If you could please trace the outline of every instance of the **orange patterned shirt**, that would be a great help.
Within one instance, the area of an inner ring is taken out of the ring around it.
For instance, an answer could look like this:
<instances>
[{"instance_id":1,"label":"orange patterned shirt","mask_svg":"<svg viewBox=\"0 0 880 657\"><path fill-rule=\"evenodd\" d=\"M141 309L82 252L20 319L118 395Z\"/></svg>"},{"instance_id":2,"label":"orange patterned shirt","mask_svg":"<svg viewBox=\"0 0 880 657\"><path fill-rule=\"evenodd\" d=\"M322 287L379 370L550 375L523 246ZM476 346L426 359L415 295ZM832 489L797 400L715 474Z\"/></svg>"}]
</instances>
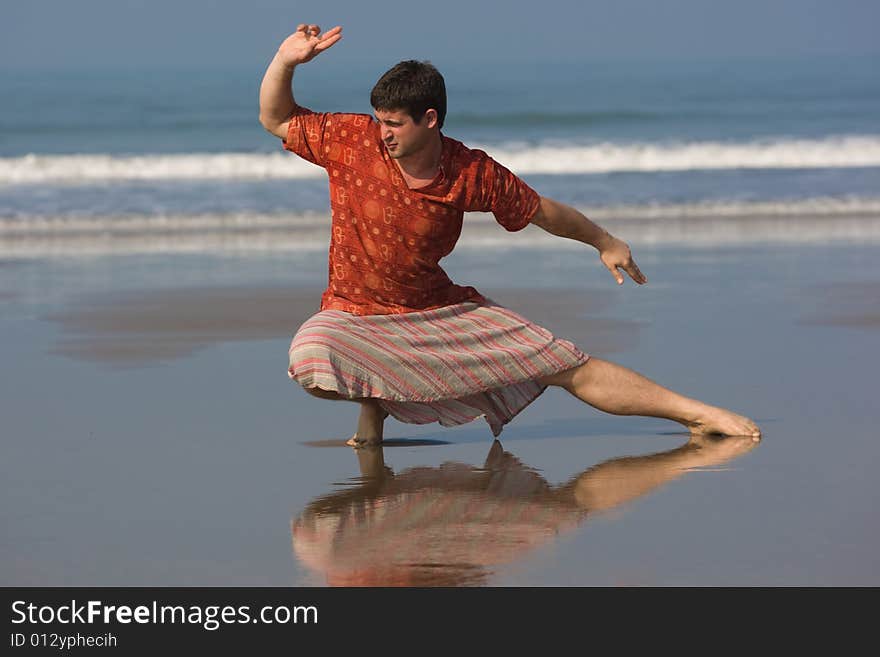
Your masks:
<instances>
[{"instance_id":1,"label":"orange patterned shirt","mask_svg":"<svg viewBox=\"0 0 880 657\"><path fill-rule=\"evenodd\" d=\"M464 211L492 212L503 227L512 232L526 227L539 207L539 196L529 186L482 151L468 148L443 134L440 172L428 186L410 190L381 141L378 123L369 114L317 113L300 107L290 121L284 148L326 169L329 179L332 230L329 253L329 284L322 297L321 310L336 309L359 315L404 313L432 309L465 301L484 299L474 287L454 285L438 262L452 251L461 233Z\"/></svg>"}]
</instances>

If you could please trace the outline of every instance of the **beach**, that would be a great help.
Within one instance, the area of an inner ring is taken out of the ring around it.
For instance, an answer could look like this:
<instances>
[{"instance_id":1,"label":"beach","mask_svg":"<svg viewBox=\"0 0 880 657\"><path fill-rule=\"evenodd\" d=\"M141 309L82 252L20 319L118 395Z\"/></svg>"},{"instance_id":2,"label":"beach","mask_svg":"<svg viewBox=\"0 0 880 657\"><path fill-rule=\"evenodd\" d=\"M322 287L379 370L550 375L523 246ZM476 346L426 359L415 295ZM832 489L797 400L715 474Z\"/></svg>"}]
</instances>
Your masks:
<instances>
[{"instance_id":1,"label":"beach","mask_svg":"<svg viewBox=\"0 0 880 657\"><path fill-rule=\"evenodd\" d=\"M314 399L288 378L288 346L299 325L317 310L327 279L330 220L326 171L287 152L258 122L259 84L275 39L264 33L250 62L186 72L186 57L163 69L114 69L101 57L37 75L11 57L0 78L9 100L0 106L0 326L2 421L0 583L9 586L876 586L880 581L875 383L880 339L880 92L875 55L864 54L726 57L542 58L520 67L437 55L450 97L444 135L490 154L542 195L578 209L627 243L649 283L617 285L589 246L550 235L534 225L509 234L488 214L467 214L459 243L440 263L455 283L469 285L598 357L620 363L674 390L753 418L764 432L760 442L735 438L696 440L670 420L606 415L550 388L505 427L496 443L484 420L449 429L387 421L383 449L359 452L343 445L355 429L357 405ZM351 42L296 73L297 101L316 111L370 113L370 88L392 62L363 57Z\"/></svg>"},{"instance_id":2,"label":"beach","mask_svg":"<svg viewBox=\"0 0 880 657\"><path fill-rule=\"evenodd\" d=\"M609 416L589 408L559 390L548 390L504 429L499 442L534 484L497 490L462 485L455 471L493 472L486 462L494 441L482 420L454 429L387 422L383 462L398 478L387 494L371 489L367 501L398 509L401 491L439 490L447 501L494 504L501 498L543 511L541 530L496 513L470 515L466 535L486 560L465 584L561 586L876 585L878 581L877 481L873 471L878 452L873 394L880 333L880 247L871 243L819 245L633 246L649 284L617 286L588 248L465 249L449 258L449 274L575 342L593 355L619 362L685 394L750 415L765 431L762 442L703 465L677 466L608 504L581 499L576 513L534 497L536 489L556 491L588 471L615 459L671 453L689 443L681 426L660 419ZM317 308L322 274L297 258L271 252L261 256L182 254L3 261L2 318L4 427L2 576L5 586L203 585L323 586L348 580L318 555L319 538L294 540L293 528L312 522L323 501L362 490L373 481L354 450L339 445L354 429L356 406L311 398L287 378L287 349L292 332ZM442 514L433 524L412 527L398 538L397 548L444 531L465 531ZM425 556L438 573L459 572L461 556L442 550ZM357 571L363 582L381 582L384 571L369 563ZM498 548L499 526L509 528L513 547ZM340 513L338 508L326 520L333 529ZM625 474L610 478L626 488Z\"/></svg>"}]
</instances>

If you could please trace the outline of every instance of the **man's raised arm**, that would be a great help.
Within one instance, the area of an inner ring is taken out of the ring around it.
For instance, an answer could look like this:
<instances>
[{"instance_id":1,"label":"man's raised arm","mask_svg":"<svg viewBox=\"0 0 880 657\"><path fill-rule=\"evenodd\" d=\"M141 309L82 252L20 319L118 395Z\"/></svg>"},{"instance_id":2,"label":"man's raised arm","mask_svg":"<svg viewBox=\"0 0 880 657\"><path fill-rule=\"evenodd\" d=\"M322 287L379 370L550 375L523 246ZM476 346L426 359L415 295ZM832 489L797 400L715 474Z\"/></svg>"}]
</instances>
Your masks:
<instances>
[{"instance_id":1,"label":"man's raised arm","mask_svg":"<svg viewBox=\"0 0 880 657\"><path fill-rule=\"evenodd\" d=\"M296 66L309 61L341 39L342 28L337 26L322 34L318 25L300 24L294 33L285 39L266 71L260 89L260 122L267 131L283 139L287 136L288 123L297 106L292 93L292 77Z\"/></svg>"},{"instance_id":2,"label":"man's raised arm","mask_svg":"<svg viewBox=\"0 0 880 657\"><path fill-rule=\"evenodd\" d=\"M618 284L623 284L624 278L620 272L622 268L637 284L645 284L647 280L632 258L628 245L591 221L576 209L545 197L541 197L539 209L530 222L555 235L576 240L594 246L599 252L602 263L614 276Z\"/></svg>"}]
</instances>

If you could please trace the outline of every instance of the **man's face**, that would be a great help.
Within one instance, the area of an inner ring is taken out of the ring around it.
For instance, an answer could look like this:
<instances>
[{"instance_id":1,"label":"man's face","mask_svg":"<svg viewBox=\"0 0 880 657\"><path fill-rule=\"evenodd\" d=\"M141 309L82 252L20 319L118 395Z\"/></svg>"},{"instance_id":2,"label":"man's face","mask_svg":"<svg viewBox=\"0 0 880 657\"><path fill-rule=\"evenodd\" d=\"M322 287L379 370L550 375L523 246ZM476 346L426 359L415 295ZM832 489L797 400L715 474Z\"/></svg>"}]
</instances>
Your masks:
<instances>
[{"instance_id":1,"label":"man's face","mask_svg":"<svg viewBox=\"0 0 880 657\"><path fill-rule=\"evenodd\" d=\"M389 111L385 110L375 110L374 114L380 127L381 138L390 157L398 159L417 153L429 143L437 123L435 110L428 110L418 124L408 113L402 110Z\"/></svg>"}]
</instances>

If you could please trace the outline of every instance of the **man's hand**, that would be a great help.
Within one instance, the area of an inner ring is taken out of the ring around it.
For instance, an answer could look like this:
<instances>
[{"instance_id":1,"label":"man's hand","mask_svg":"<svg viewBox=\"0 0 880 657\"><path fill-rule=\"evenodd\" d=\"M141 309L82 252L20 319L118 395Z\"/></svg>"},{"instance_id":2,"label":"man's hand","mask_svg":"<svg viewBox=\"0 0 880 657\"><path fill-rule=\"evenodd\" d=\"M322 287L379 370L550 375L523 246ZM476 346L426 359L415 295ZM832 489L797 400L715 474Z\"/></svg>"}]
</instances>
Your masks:
<instances>
[{"instance_id":1,"label":"man's hand","mask_svg":"<svg viewBox=\"0 0 880 657\"><path fill-rule=\"evenodd\" d=\"M267 69L260 87L260 122L266 130L282 139L286 139L290 119L297 107L291 87L295 67L299 64L309 61L341 39L342 28L338 25L322 35L317 25L300 24L295 32L282 43Z\"/></svg>"},{"instance_id":2,"label":"man's hand","mask_svg":"<svg viewBox=\"0 0 880 657\"><path fill-rule=\"evenodd\" d=\"M606 233L605 238L597 245L602 263L609 269L619 285L623 284L624 278L620 271L622 269L638 284L643 284L647 282L647 278L642 273L632 258L630 249L625 242Z\"/></svg>"},{"instance_id":3,"label":"man's hand","mask_svg":"<svg viewBox=\"0 0 880 657\"><path fill-rule=\"evenodd\" d=\"M309 61L322 52L329 48L342 38L342 26L337 26L322 34L318 25L299 24L295 32L288 37L280 46L278 52L278 57L287 67L292 68L298 65Z\"/></svg>"}]
</instances>

